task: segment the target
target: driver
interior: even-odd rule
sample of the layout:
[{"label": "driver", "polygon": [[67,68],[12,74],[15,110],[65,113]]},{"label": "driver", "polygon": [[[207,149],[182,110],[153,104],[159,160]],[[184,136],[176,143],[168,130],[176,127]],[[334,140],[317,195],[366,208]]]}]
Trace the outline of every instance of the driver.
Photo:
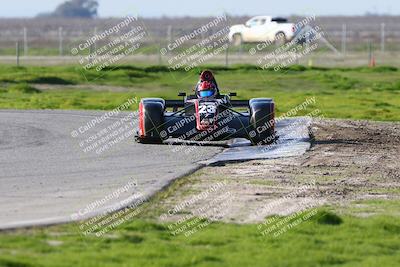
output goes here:
[{"label": "driver", "polygon": [[197,97],[200,98],[214,98],[217,94],[217,90],[216,86],[212,82],[206,81],[202,81],[198,84],[197,88],[196,93],[197,91]]},{"label": "driver", "polygon": [[203,71],[200,75],[200,79],[196,86],[195,90],[197,98],[214,98],[218,96],[219,94],[219,90],[215,79],[211,71],[205,70],[207,71]]}]

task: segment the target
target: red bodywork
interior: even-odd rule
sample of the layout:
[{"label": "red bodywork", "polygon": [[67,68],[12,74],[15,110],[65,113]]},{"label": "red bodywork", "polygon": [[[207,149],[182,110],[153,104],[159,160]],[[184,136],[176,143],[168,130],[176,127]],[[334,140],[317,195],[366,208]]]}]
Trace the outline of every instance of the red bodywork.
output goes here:
[{"label": "red bodywork", "polygon": [[141,101],[139,104],[139,131],[138,135],[141,137],[143,137],[145,135],[144,122],[144,115],[143,104]]},{"label": "red bodywork", "polygon": [[218,107],[218,102],[214,100],[198,99],[194,99],[193,101],[195,105],[196,127],[197,130],[202,131],[206,131],[209,129],[215,129],[217,128],[216,121],[217,123]]}]

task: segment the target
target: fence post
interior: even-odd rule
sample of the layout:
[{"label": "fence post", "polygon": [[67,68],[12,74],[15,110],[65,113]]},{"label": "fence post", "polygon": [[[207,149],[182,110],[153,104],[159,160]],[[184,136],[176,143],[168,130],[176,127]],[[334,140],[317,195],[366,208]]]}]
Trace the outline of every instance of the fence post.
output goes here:
[{"label": "fence post", "polygon": [[369,41],[368,46],[368,59],[369,65],[372,59],[372,46],[371,41]]},{"label": "fence post", "polygon": [[170,24],[167,29],[167,37],[168,43],[172,43],[172,27]]},{"label": "fence post", "polygon": [[371,40],[370,39],[368,47],[369,53],[369,67],[375,67],[376,64],[375,59],[373,52],[373,45]]},{"label": "fence post", "polygon": [[342,39],[341,46],[342,46],[341,48],[343,56],[346,54],[346,43],[347,39],[346,41],[347,33],[347,26],[348,25],[344,24],[342,26]]},{"label": "fence post", "polygon": [[[95,38],[93,45],[94,43],[94,51],[97,51],[97,40],[96,39],[98,38]],[[98,35],[97,34],[97,27],[94,27],[94,36]]]},{"label": "fence post", "polygon": [[228,67],[229,65],[229,57],[228,59],[229,53],[229,43],[228,45],[225,52],[225,66]]},{"label": "fence post", "polygon": [[60,26],[58,30],[59,44],[59,55],[62,56],[63,56],[63,38],[62,34],[63,28],[61,27]]},{"label": "fence post", "polygon": [[385,51],[385,23],[381,23],[381,52],[384,53]]},{"label": "fence post", "polygon": [[28,54],[28,48],[27,33],[27,28],[25,27],[23,28],[23,32],[24,48],[24,56],[27,56]]},{"label": "fence post", "polygon": [[158,56],[158,65],[161,65],[162,63],[162,55],[161,51],[162,47],[161,39],[159,43]]},{"label": "fence post", "polygon": [[88,48],[89,49],[88,54],[88,60],[89,64],[92,64],[93,60],[92,56],[93,50],[93,44],[90,44]]},{"label": "fence post", "polygon": [[19,41],[17,41],[16,44],[16,64],[18,68],[20,64],[18,63],[20,63],[19,60],[19,55],[20,57],[19,52]]},{"label": "fence post", "polygon": [[305,46],[308,51],[310,44],[310,31],[307,31],[305,34],[306,41]]}]

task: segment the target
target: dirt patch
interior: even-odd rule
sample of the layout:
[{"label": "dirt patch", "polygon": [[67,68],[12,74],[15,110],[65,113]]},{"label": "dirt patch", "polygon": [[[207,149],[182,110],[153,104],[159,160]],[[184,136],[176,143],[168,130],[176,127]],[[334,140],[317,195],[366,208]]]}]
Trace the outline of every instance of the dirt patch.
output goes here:
[{"label": "dirt patch", "polygon": [[[340,120],[317,120],[312,123],[313,145],[303,156],[269,160],[259,160],[206,168],[188,178],[184,183],[162,200],[157,209],[159,214],[164,214],[163,219],[178,220],[184,215],[204,215],[214,219],[241,223],[258,222],[271,215],[287,215],[306,208],[327,205],[334,207],[337,211],[362,216],[388,211],[381,208],[377,209],[367,206],[365,201],[400,200],[400,123]],[[224,204],[214,201],[224,195],[229,196],[229,201]],[[393,215],[400,215],[399,208],[389,211]]]}]

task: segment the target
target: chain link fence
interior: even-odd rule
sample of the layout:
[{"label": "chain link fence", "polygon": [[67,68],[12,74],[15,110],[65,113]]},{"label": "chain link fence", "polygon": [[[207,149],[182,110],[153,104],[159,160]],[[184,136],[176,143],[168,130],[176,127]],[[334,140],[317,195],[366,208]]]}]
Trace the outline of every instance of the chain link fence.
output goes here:
[{"label": "chain link fence", "polygon": [[[393,65],[400,65],[400,61],[398,56],[400,48],[400,16],[359,16],[355,17],[316,17],[311,26],[319,26],[325,34],[324,36],[331,46],[341,54],[333,53],[329,47],[323,44],[311,54],[301,58],[294,63],[336,66],[355,66],[369,64],[372,57],[378,64]],[[123,18],[105,19],[70,19],[37,18],[33,19],[0,19],[0,62],[7,63],[13,62],[17,54],[21,57],[19,61],[23,63],[34,62],[37,58],[42,64],[44,58],[51,56],[51,62],[56,64],[63,63],[73,63],[77,60],[67,58],[72,56],[71,49],[96,34],[104,31],[120,22]],[[212,17],[196,18],[185,17],[187,18],[177,18],[139,19],[147,33],[140,50],[133,56],[124,58],[124,63],[141,62],[149,62],[153,64],[163,64],[163,55],[160,55],[160,48],[182,36],[190,33],[198,27],[207,23],[213,19]],[[207,63],[214,64],[232,64],[239,63],[254,64],[254,58],[249,55],[249,45],[245,44],[239,47],[230,47],[226,53],[214,57]],[[187,42],[186,47],[198,42],[217,31],[225,25],[219,25]],[[228,17],[227,24],[231,25],[244,23],[249,17]],[[111,35],[97,42],[95,46],[99,47],[112,41],[117,35]],[[304,18],[292,16],[288,20],[294,23]],[[118,33],[119,34],[129,31],[129,27]],[[64,57],[58,62],[54,57]]]}]

